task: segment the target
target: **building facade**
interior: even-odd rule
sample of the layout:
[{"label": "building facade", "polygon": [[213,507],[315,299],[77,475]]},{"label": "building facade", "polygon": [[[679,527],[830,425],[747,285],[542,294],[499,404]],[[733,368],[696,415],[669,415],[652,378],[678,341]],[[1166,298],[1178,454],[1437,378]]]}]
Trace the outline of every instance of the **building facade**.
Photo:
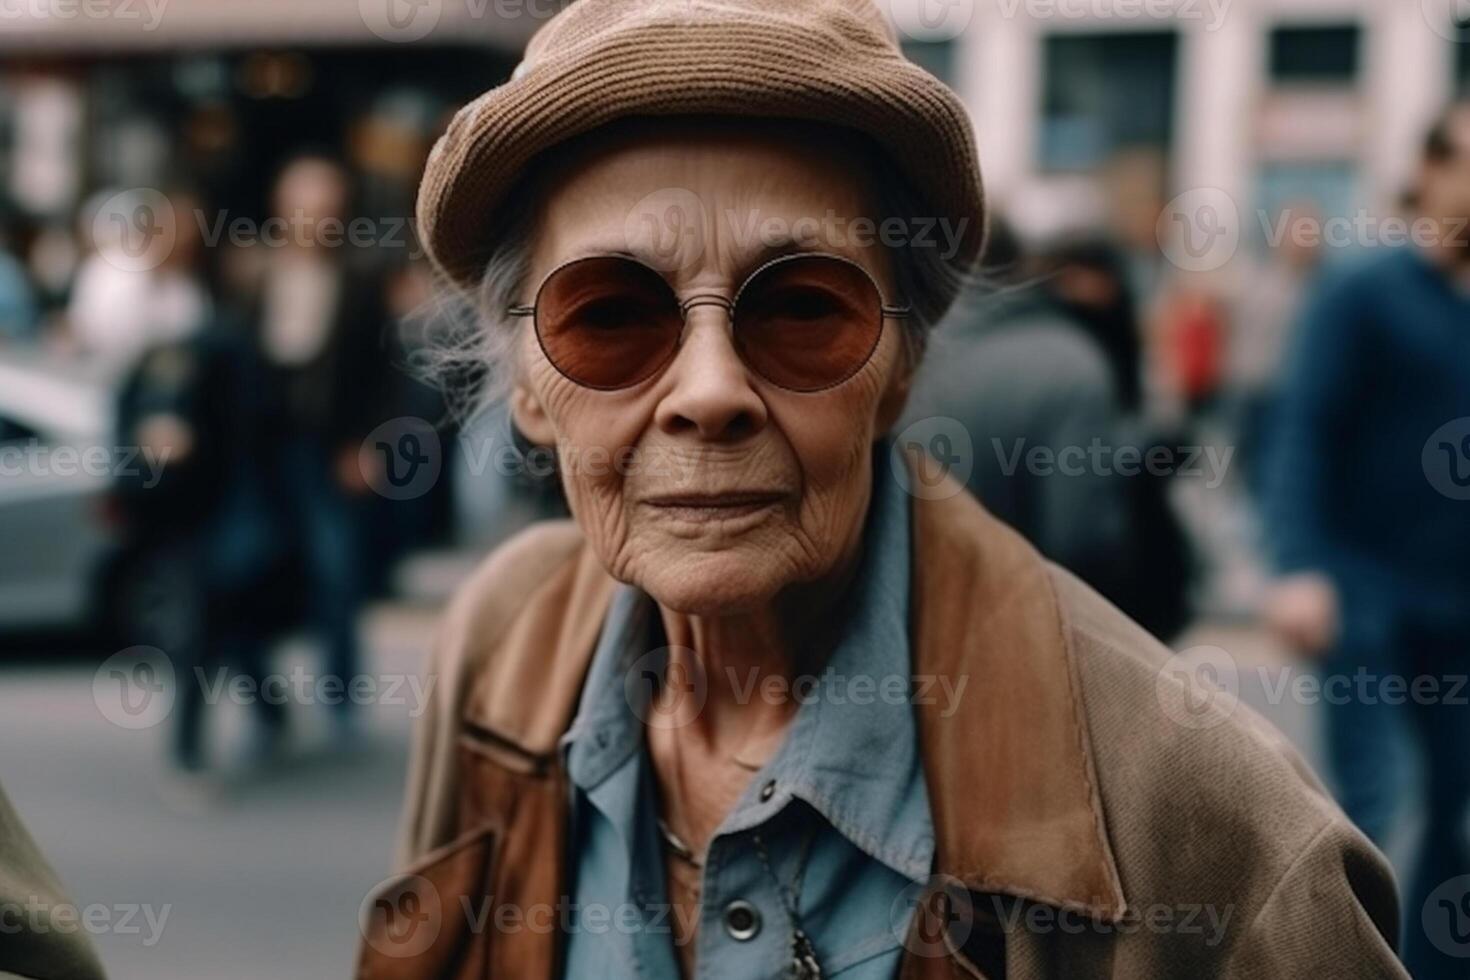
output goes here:
[{"label": "building facade", "polygon": [[1267,211],[1306,195],[1328,216],[1349,209],[1393,209],[1412,178],[1422,135],[1433,115],[1470,79],[1470,4],[1459,0],[971,0],[891,0],[894,19],[918,56],[961,91],[975,118],[988,187],[1024,232],[1040,235],[1076,224],[1110,224],[1126,238],[1143,237],[1145,219],[1175,195],[1197,188],[1218,188],[1245,209]]}]

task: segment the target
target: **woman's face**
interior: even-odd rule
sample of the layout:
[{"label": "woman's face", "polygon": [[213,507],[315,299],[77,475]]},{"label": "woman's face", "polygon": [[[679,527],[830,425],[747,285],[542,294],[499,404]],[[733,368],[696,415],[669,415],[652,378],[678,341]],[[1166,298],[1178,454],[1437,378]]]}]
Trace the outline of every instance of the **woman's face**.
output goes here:
[{"label": "woman's face", "polygon": [[[837,574],[856,554],[870,495],[871,445],[900,412],[907,385],[900,321],[886,320],[876,352],[856,374],[835,387],[809,394],[776,387],[748,370],[732,344],[729,313],[718,304],[691,307],[681,347],[663,372],[631,388],[611,391],[583,388],[560,374],[544,356],[527,319],[516,344],[520,375],[512,402],[517,423],[532,440],[555,445],[571,509],[593,548],[615,578],[639,586],[668,608],[695,615],[731,614],[770,601],[788,587]],[[787,128],[734,132],[689,122],[613,142],[568,161],[539,208],[531,249],[526,304],[549,272],[568,260],[594,254],[629,253],[661,271],[679,297],[714,292],[729,299],[758,265],[783,251],[824,251],[850,258],[872,273],[887,303],[899,303],[881,245],[850,231],[856,218],[878,219],[840,141],[816,149],[813,134]]]}]

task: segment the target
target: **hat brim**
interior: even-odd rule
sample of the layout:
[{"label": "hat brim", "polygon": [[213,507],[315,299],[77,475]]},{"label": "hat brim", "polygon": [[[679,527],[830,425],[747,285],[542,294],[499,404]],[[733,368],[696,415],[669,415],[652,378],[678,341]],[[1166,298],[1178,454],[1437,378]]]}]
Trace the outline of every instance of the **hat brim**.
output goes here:
[{"label": "hat brim", "polygon": [[474,289],[497,239],[504,202],[534,157],[553,146],[627,117],[692,115],[807,120],[850,128],[870,136],[909,179],[923,203],[960,232],[954,263],[969,268],[979,257],[985,234],[983,193],[971,125],[964,107],[950,89],[891,49],[871,49],[868,57],[854,58],[849,38],[840,47],[824,34],[761,23],[652,23],[590,38],[537,63],[530,71],[485,94],[462,110],[430,154],[416,207],[421,238],[433,262],[458,285]]}]

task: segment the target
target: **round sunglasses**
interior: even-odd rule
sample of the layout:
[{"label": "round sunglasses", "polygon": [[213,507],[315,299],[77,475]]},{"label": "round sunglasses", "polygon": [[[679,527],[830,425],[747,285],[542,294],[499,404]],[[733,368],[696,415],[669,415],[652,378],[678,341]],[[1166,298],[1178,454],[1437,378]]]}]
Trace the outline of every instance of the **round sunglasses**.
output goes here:
[{"label": "round sunglasses", "polygon": [[777,257],[756,268],[730,299],[715,293],[698,293],[681,300],[661,274],[633,257],[602,255],[573,259],[550,272],[537,290],[534,304],[509,307],[509,316],[532,317],[540,348],[557,371],[578,385],[603,391],[632,387],[656,375],[672,361],[681,344],[689,310],[706,304],[724,307],[731,319],[734,348],[748,369],[776,386],[799,392],[815,392],[841,384],[859,371],[878,347],[885,318],[904,319],[911,314],[911,307],[886,304],[872,274],[851,259],[824,253],[799,253]]}]

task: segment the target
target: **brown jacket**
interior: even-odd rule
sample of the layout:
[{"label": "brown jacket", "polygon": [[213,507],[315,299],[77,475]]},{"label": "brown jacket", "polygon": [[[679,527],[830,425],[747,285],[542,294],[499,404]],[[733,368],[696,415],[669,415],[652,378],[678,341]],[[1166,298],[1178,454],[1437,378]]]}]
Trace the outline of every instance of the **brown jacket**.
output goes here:
[{"label": "brown jacket", "polygon": [[[908,937],[902,976],[1082,980],[1101,978],[1378,978],[1407,976],[1393,957],[1398,907],[1390,871],[1379,853],[1351,826],[1280,734],[1243,706],[1195,701],[1164,668],[1169,652],[1074,577],[1047,562],[962,492],[944,500],[915,500],[911,628],[916,676],[970,676],[957,712],[915,707],[936,834],[935,882],[948,887],[949,908],[929,898]],[[434,654],[435,697],[416,734],[401,847],[403,873],[366,904],[361,978],[542,978],[557,975],[568,797],[556,743],[573,718],[584,676],[614,585],[570,522],[537,525],[492,554],[452,603]]]}]

